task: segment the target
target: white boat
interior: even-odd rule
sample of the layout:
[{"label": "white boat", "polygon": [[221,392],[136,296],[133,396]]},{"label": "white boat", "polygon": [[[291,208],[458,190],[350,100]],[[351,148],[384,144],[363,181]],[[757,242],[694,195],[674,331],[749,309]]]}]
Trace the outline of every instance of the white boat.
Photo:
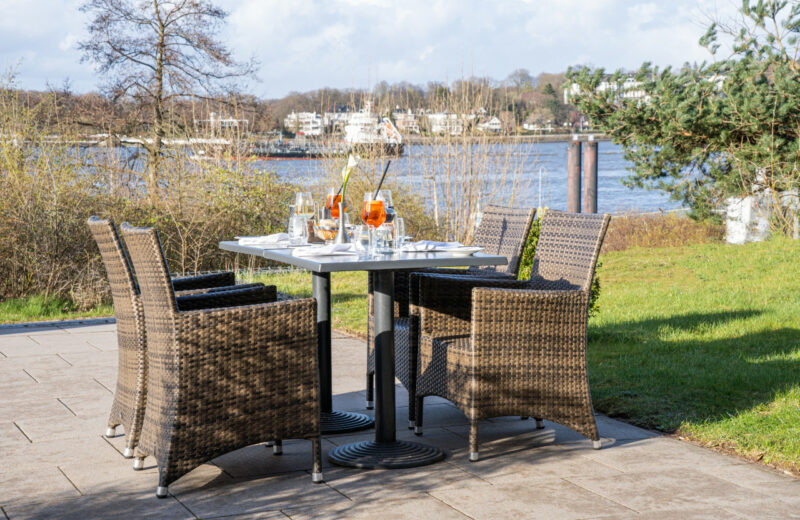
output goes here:
[{"label": "white boat", "polygon": [[401,135],[390,119],[385,117],[381,118],[371,112],[371,102],[367,101],[363,110],[352,114],[344,128],[345,134],[345,142],[352,150],[361,152],[366,150],[373,151],[377,148],[382,153],[390,155],[402,155],[404,151],[404,146]]}]

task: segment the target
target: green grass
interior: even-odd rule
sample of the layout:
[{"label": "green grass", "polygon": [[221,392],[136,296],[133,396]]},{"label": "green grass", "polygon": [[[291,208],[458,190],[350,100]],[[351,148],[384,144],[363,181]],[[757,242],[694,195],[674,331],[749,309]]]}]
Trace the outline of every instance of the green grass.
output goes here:
[{"label": "green grass", "polygon": [[776,238],[767,242],[737,246],[714,244],[658,249],[637,249],[604,255],[601,276],[600,314],[590,324],[589,372],[594,405],[598,410],[647,428],[679,433],[709,446],[731,449],[744,456],[798,472],[800,468],[800,279],[797,275],[800,242]]},{"label": "green grass", "polygon": [[102,305],[86,311],[78,311],[72,303],[63,300],[36,295],[25,298],[11,299],[0,302],[0,323],[12,323],[75,319],[80,318],[113,316],[113,307],[109,305]]}]

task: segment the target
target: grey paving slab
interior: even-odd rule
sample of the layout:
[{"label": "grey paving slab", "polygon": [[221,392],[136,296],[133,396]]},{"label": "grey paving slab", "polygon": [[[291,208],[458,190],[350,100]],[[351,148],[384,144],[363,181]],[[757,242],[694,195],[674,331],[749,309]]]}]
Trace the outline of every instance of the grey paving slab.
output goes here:
[{"label": "grey paving slab", "polygon": [[[278,519],[348,518],[389,520],[404,518],[560,518],[603,519],[797,518],[800,507],[800,482],[792,477],[598,415],[597,420],[604,448],[597,452],[585,438],[559,425],[545,421],[546,428],[538,431],[533,420],[522,421],[519,417],[501,417],[479,422],[481,461],[467,461],[468,425],[463,413],[439,397],[426,399],[424,436],[419,438],[406,428],[407,393],[399,384],[396,389],[397,439],[421,441],[445,450],[447,460],[430,466],[396,471],[366,471],[332,466],[324,456],[325,484],[311,484],[309,441],[285,440],[283,455],[275,457],[265,445],[255,445],[225,455],[199,467],[169,487],[171,496],[164,500],[154,498],[157,475],[154,458],[148,458],[143,471],[133,472],[130,461],[120,456],[126,439],[122,433],[113,439],[102,438],[116,380],[116,338],[113,325],[27,331],[13,334],[0,330],[0,353],[5,346],[11,356],[0,355],[0,506],[9,518],[201,518]],[[366,351],[364,341],[336,334],[333,347],[334,403],[340,409],[364,412]],[[373,430],[326,437],[322,440],[325,454],[335,446],[374,437]]]}]

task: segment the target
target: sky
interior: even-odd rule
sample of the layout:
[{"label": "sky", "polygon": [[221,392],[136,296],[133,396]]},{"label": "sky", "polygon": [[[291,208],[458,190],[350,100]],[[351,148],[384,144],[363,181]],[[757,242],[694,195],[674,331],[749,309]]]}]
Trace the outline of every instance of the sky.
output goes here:
[{"label": "sky", "polygon": [[[618,0],[216,0],[230,14],[220,37],[241,61],[254,56],[260,64],[256,78],[247,85],[247,91],[264,98],[279,98],[293,91],[303,92],[324,87],[349,88],[370,88],[380,81],[425,84],[430,81],[448,81],[471,76],[486,76],[501,80],[520,67],[533,73],[565,71],[568,66],[585,64],[608,69],[637,69],[645,60],[664,67],[709,59],[708,52],[696,43],[709,23],[709,16],[732,17],[739,2],[732,0],[680,0],[658,1]],[[74,93],[98,90],[101,80],[91,63],[83,63],[75,44],[86,37],[87,15],[79,11],[80,0],[2,0],[4,16],[0,17],[0,73],[13,72],[17,87],[38,90],[62,86],[67,79]]]}]

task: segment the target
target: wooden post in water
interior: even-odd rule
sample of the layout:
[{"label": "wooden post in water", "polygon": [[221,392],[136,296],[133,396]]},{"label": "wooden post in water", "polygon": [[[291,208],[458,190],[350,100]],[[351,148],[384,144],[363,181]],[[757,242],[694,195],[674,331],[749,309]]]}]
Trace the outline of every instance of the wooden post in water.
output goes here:
[{"label": "wooden post in water", "polygon": [[598,160],[598,143],[594,140],[594,136],[590,135],[588,140],[585,144],[583,161],[584,163],[584,172],[583,213],[597,213]]},{"label": "wooden post in water", "polygon": [[567,212],[580,213],[581,211],[580,201],[581,195],[581,143],[578,139],[576,134],[569,143],[567,161],[568,176],[567,195]]}]

